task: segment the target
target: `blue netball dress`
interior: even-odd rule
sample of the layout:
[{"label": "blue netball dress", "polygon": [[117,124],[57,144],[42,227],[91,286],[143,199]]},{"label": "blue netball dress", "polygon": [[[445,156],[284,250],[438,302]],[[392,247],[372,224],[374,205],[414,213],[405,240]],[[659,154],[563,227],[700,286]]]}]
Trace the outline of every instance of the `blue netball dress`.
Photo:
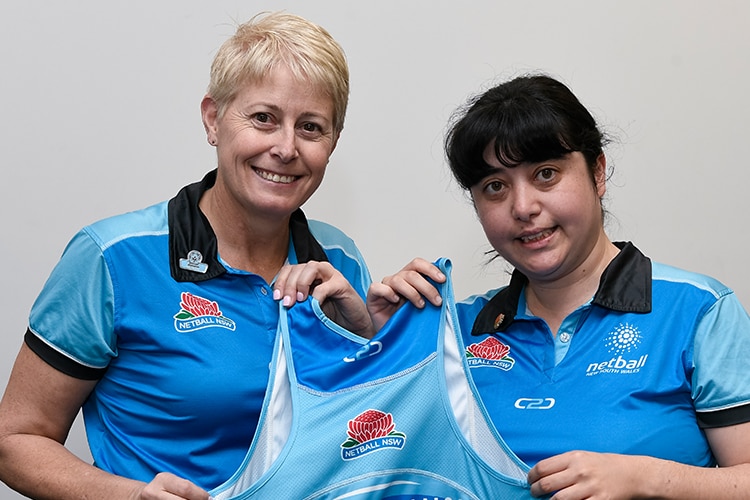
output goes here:
[{"label": "blue netball dress", "polygon": [[526,479],[528,468],[511,452],[493,427],[471,381],[461,336],[457,328],[449,260],[441,260],[437,263],[449,280],[442,286],[443,306],[418,309],[407,303],[370,342],[344,330],[325,316],[315,298],[281,311],[268,391],[260,423],[245,461],[233,476],[210,493],[215,500],[262,498],[320,499],[411,499],[415,500],[532,499]]}]

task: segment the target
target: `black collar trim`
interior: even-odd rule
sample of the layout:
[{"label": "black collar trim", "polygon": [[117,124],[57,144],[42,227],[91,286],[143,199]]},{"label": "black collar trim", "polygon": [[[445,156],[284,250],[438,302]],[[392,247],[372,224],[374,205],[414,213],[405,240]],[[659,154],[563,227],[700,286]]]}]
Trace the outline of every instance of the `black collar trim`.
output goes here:
[{"label": "black collar trim", "polygon": [[[651,260],[643,254],[630,242],[614,242],[621,251],[610,263],[602,274],[598,289],[591,303],[616,311],[623,312],[648,313],[652,310],[652,271]],[[475,320],[472,330],[472,335],[481,335],[486,333],[504,331],[513,323],[518,307],[520,295],[529,279],[519,271],[514,269],[509,285],[498,292],[482,309]]]},{"label": "black collar trim", "polygon": [[[201,181],[184,187],[168,203],[169,246],[171,275],[177,282],[198,282],[212,279],[226,272],[225,267],[219,262],[216,236],[207,219],[198,206],[201,196],[215,184],[217,172],[216,168],[205,175]],[[305,216],[301,209],[297,209],[290,217],[289,227],[298,262],[303,263],[311,260],[329,261],[321,246],[311,233]]]}]

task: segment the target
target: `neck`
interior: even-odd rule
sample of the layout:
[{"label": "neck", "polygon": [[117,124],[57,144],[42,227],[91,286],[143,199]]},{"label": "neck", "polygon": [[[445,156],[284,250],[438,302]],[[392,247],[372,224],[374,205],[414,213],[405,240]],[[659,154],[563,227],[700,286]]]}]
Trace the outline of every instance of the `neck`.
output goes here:
[{"label": "neck", "polygon": [[217,238],[218,250],[222,259],[234,268],[257,274],[270,284],[287,259],[289,240],[289,217],[283,218],[257,217],[223,201],[213,188],[205,192],[199,203],[199,207],[207,218]]}]

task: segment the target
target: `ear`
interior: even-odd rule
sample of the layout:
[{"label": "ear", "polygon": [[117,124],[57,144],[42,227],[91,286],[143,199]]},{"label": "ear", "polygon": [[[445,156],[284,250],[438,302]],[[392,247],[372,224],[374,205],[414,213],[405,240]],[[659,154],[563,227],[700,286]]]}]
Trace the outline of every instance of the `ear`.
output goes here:
[{"label": "ear", "polygon": [[597,159],[594,171],[594,178],[596,190],[597,194],[600,199],[605,195],[606,191],[606,179],[607,175],[606,160],[605,154],[601,153]]},{"label": "ear", "polygon": [[331,150],[329,156],[333,153],[336,147],[342,131],[339,131],[334,133],[334,138],[332,144]]},{"label": "ear", "polygon": [[217,139],[218,106],[213,98],[207,94],[201,102],[201,115],[209,144],[216,145]]}]

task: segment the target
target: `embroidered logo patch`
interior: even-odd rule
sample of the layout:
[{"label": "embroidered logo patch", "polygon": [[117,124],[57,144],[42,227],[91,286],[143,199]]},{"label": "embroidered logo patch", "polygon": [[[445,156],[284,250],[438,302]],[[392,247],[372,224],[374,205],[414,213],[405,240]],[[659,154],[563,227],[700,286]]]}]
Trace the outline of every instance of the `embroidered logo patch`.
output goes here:
[{"label": "embroidered logo patch", "polygon": [[485,339],[481,342],[469,345],[466,349],[466,357],[470,368],[488,367],[493,368],[498,368],[507,371],[511,369],[516,361],[508,355],[510,351],[510,347],[491,336]]},{"label": "embroidered logo patch", "polygon": [[218,303],[187,292],[182,292],[180,306],[180,311],[174,316],[175,322],[175,329],[180,332],[187,332],[212,327],[219,327],[234,331],[236,327],[235,322],[228,318],[224,317],[219,307]]},{"label": "embroidered logo patch", "polygon": [[395,431],[395,425],[391,414],[377,410],[369,409],[348,422],[347,434],[349,438],[341,446],[341,455],[343,460],[352,460],[373,452],[390,448],[399,450],[403,448],[406,440],[406,434]]}]

